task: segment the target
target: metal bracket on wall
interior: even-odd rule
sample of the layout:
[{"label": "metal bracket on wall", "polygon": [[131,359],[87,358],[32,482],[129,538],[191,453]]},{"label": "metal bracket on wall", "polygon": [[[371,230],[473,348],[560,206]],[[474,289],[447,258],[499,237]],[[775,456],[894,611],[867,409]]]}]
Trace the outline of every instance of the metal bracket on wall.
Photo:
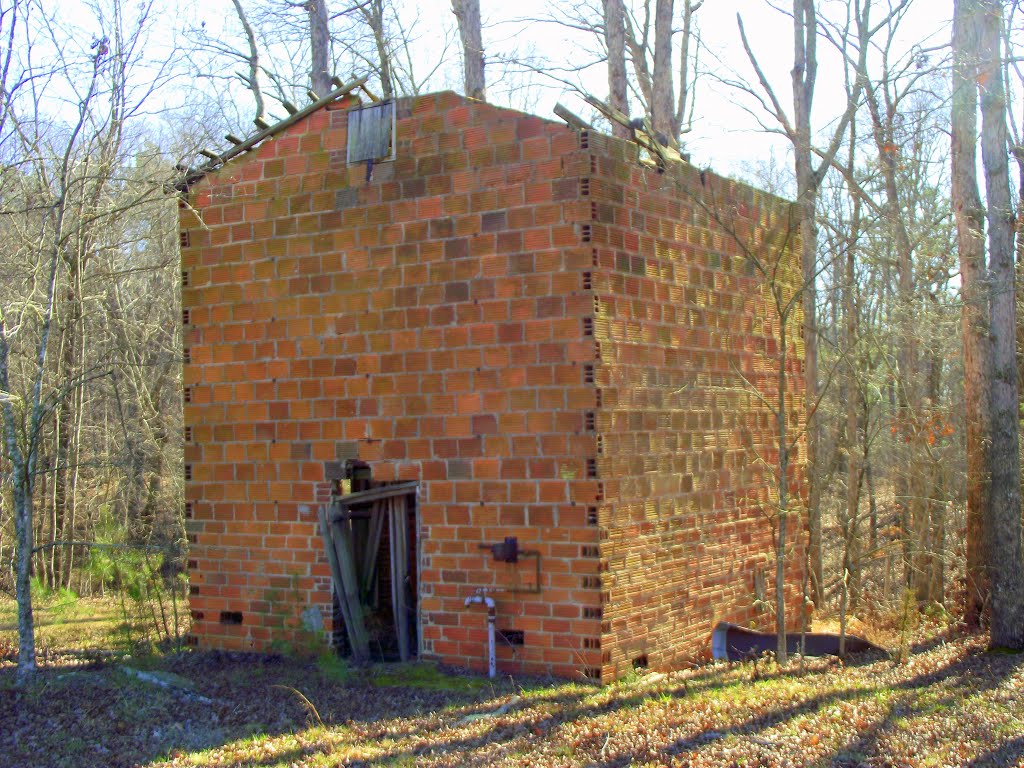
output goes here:
[{"label": "metal bracket on wall", "polygon": [[526,587],[516,586],[494,591],[500,593],[533,594],[541,594],[540,580],[541,570],[541,553],[536,550],[519,549],[517,539],[513,537],[506,537],[504,541],[496,544],[480,543],[478,548],[491,551],[492,559],[496,562],[503,562],[511,565],[517,563],[520,558],[532,558],[535,562],[535,578],[532,586]]}]

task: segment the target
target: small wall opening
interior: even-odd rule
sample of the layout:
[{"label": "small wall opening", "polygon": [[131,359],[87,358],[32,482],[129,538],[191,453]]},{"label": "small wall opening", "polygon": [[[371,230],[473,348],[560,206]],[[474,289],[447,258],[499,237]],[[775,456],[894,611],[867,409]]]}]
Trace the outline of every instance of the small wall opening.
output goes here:
[{"label": "small wall opening", "polygon": [[499,631],[499,636],[504,643],[510,646],[523,646],[525,643],[525,634],[523,630],[503,629]]}]

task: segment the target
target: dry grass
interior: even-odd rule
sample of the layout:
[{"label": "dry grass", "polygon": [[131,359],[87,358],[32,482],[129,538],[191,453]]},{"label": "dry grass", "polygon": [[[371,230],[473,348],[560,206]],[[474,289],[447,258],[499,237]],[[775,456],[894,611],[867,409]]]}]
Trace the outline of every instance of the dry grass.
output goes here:
[{"label": "dry grass", "polygon": [[[813,660],[781,670],[770,663],[703,666],[671,674],[644,674],[605,688],[580,683],[505,678],[494,684],[476,677],[449,674],[426,665],[349,670],[340,662],[210,653],[171,654],[70,668],[63,662],[47,666],[30,687],[16,688],[10,663],[0,667],[0,753],[4,766],[141,766],[167,768],[222,766],[627,766],[1024,766],[1024,657],[986,654],[982,637],[934,638],[916,645],[906,665],[876,656],[845,665],[834,659]],[[157,681],[134,673],[142,669],[155,673]]]}]

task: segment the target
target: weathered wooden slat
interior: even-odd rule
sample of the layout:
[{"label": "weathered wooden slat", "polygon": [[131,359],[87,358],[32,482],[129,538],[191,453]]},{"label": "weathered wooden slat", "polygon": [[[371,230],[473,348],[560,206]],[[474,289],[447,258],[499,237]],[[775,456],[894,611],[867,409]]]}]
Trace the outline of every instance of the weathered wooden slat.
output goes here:
[{"label": "weathered wooden slat", "polygon": [[347,603],[342,597],[343,592],[342,588],[343,580],[341,571],[331,530],[332,526],[328,521],[328,513],[325,506],[321,506],[318,511],[319,520],[327,557],[330,567],[334,591],[338,598],[339,605],[346,628],[346,632],[349,636],[350,647],[353,647],[351,632],[352,620]]},{"label": "weathered wooden slat", "polygon": [[626,127],[631,127],[629,117],[605,102],[590,95],[584,95],[583,99],[593,106],[611,120],[620,124]]},{"label": "weathered wooden slat", "polygon": [[351,536],[348,522],[344,521],[332,524],[335,549],[342,578],[342,592],[339,598],[344,600],[347,604],[351,620],[347,626],[352,650],[353,659],[356,663],[369,661],[369,639],[365,624],[364,613],[360,599],[351,543]]},{"label": "weathered wooden slat", "polygon": [[410,657],[408,617],[406,595],[406,583],[408,576],[408,549],[406,496],[392,498],[389,506],[392,586],[392,604],[401,661],[408,661]]},{"label": "weathered wooden slat", "polygon": [[596,108],[610,120],[630,129],[635,143],[657,157],[659,162],[664,166],[669,161],[680,162],[684,159],[679,152],[672,147],[662,145],[658,140],[649,119],[644,118],[638,127],[637,123],[610,105],[590,95],[584,95],[583,99]]},{"label": "weathered wooden slat", "polygon": [[560,103],[557,103],[553,111],[559,117],[572,127],[582,130],[592,130],[592,126]]},{"label": "weathered wooden slat", "polygon": [[363,559],[362,582],[361,594],[366,595],[370,594],[377,573],[377,556],[386,517],[384,506],[390,503],[390,498],[374,502],[370,520],[370,528]]},{"label": "weathered wooden slat", "polygon": [[349,507],[362,504],[384,498],[395,496],[400,496],[415,492],[418,485],[417,481],[408,481],[379,487],[346,495],[336,499],[334,505],[336,509],[332,513],[331,518],[332,522],[341,519],[346,519],[347,514],[344,510]]},{"label": "weathered wooden slat", "polygon": [[211,161],[175,184],[175,188],[182,190],[186,189],[207,173],[238,155],[251,149],[261,142],[284,130],[310,114],[344,96],[365,82],[366,78],[359,78],[341,86],[318,101],[309,105],[277,123],[269,126],[260,118],[254,121],[261,130],[243,142],[228,149],[221,156],[214,153],[206,155]]},{"label": "weathered wooden slat", "polygon": [[394,102],[385,102],[354,110],[349,114],[348,131],[348,162],[354,162],[390,158],[394,108]]},{"label": "weathered wooden slat", "polygon": [[365,78],[363,82],[358,86],[369,99],[374,102],[380,102],[380,98],[373,93],[365,84]]}]

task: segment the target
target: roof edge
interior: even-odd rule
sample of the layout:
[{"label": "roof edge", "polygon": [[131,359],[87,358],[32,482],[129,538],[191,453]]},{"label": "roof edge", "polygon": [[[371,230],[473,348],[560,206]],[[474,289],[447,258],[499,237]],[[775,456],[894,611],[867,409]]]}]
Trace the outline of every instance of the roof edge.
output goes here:
[{"label": "roof edge", "polygon": [[343,85],[278,122],[258,132],[240,143],[236,144],[221,154],[217,154],[206,163],[198,168],[187,169],[183,177],[172,185],[177,192],[186,192],[190,187],[208,174],[221,168],[229,161],[239,155],[252,150],[263,141],[276,135],[317,111],[348,95],[354,90],[364,85],[368,78],[362,77]]}]

